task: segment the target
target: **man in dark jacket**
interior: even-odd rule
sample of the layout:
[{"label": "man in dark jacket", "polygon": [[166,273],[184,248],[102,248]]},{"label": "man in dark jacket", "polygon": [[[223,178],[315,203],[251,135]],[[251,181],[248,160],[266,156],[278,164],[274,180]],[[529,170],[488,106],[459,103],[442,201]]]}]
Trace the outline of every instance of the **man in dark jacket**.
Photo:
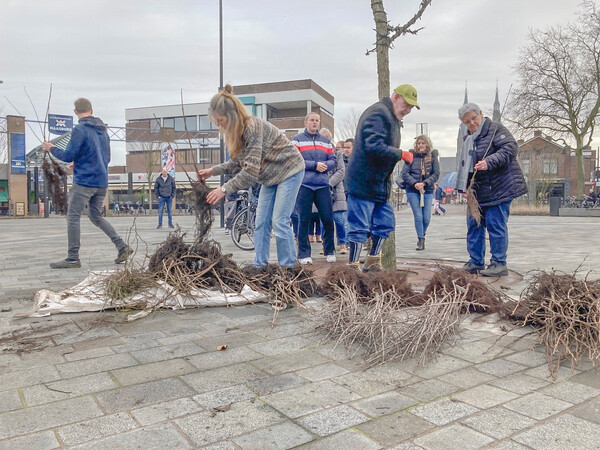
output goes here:
[{"label": "man in dark jacket", "polygon": [[395,228],[395,219],[394,212],[388,200],[391,192],[391,175],[397,162],[401,159],[409,163],[413,160],[413,153],[400,150],[400,128],[404,117],[409,114],[414,106],[420,109],[417,102],[417,91],[413,86],[404,84],[397,87],[390,97],[386,97],[369,107],[361,116],[358,123],[354,147],[346,173],[346,187],[348,195],[349,257],[349,264],[359,267],[359,258],[362,247],[370,233],[372,240],[371,249],[363,267],[365,271],[381,269],[381,252],[384,241]]},{"label": "man in dark jacket", "polygon": [[168,174],[167,166],[162,168],[162,174],[155,180],[155,192],[158,202],[158,224],[157,229],[162,228],[162,221],[165,204],[167,209],[168,219],[168,224],[169,228],[174,228],[172,221],[172,200],[175,196],[176,192],[175,179]]},{"label": "man in dark jacket", "polygon": [[305,131],[293,137],[292,142],[299,150],[305,161],[305,174],[298,195],[296,205],[299,219],[298,240],[298,259],[301,265],[312,264],[311,251],[308,235],[313,202],[316,206],[324,229],[323,238],[323,244],[326,261],[332,263],[336,261],[335,252],[333,215],[328,172],[336,169],[336,158],[333,146],[329,139],[319,133],[320,119],[319,114],[312,112],[305,117]]},{"label": "man in dark jacket", "polygon": [[115,263],[124,263],[132,251],[102,215],[103,204],[108,185],[108,164],[110,160],[110,146],[106,125],[98,118],[93,116],[92,106],[89,100],[80,97],[74,102],[75,108],[74,112],[79,117],[79,124],[74,128],[66,150],[59,149],[49,142],[42,143],[42,149],[59,159],[66,162],[73,162],[73,184],[70,190],[67,217],[68,245],[68,255],[66,259],[50,264],[51,268],[59,269],[82,267],[79,259],[80,239],[80,218],[83,210],[87,204],[89,209],[88,215],[91,222],[102,230],[111,240],[117,248],[118,253]]}]

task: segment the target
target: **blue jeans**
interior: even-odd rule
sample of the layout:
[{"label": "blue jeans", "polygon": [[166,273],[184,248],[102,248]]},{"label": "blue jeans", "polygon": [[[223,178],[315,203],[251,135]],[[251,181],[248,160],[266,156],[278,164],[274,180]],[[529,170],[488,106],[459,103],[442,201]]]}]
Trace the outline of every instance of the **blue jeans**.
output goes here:
[{"label": "blue jeans", "polygon": [[347,243],[346,233],[347,221],[347,211],[337,211],[333,213],[333,218],[335,225],[335,229],[337,236],[337,242],[338,246],[346,245]]},{"label": "blue jeans", "polygon": [[424,193],[424,206],[420,207],[420,201],[421,193],[407,190],[406,194],[407,196],[407,200],[413,212],[415,228],[419,239],[425,237],[427,229],[430,223],[431,217],[432,199],[433,193]]},{"label": "blue jeans", "polygon": [[275,232],[278,263],[282,266],[293,266],[296,262],[296,247],[294,234],[290,222],[290,217],[293,211],[300,186],[304,176],[304,170],[276,185],[270,186],[262,186],[260,193],[255,220],[255,230],[254,234],[256,255],[253,266],[258,267],[268,264],[269,256],[271,230]]},{"label": "blue jeans", "polygon": [[481,208],[482,213],[481,224],[478,226],[475,220],[467,213],[467,249],[470,256],[470,262],[476,265],[483,266],[485,261],[486,242],[485,235],[487,229],[489,235],[491,256],[491,261],[505,265],[508,245],[508,230],[507,225],[509,214],[511,201],[507,201],[499,205]]},{"label": "blue jeans", "polygon": [[118,251],[124,250],[127,246],[111,225],[102,215],[102,209],[104,198],[106,194],[106,188],[95,188],[82,186],[73,184],[69,192],[69,200],[67,216],[68,254],[67,260],[79,260],[80,238],[80,218],[86,204],[88,205],[88,216],[91,222],[105,233],[115,245]]},{"label": "blue jeans", "polygon": [[348,207],[348,242],[365,243],[369,235],[377,236],[386,239],[395,228],[395,218],[393,210],[389,202],[377,203],[364,199],[348,195],[347,199]]},{"label": "blue jeans", "polygon": [[335,253],[334,234],[334,227],[332,207],[332,200],[329,187],[313,190],[301,185],[296,202],[299,219],[298,242],[298,258],[306,258],[311,256],[311,246],[308,239],[308,235],[312,234],[309,226],[311,222],[312,212],[312,205],[315,204],[319,215],[323,223],[323,243],[325,255],[332,255]]},{"label": "blue jeans", "polygon": [[162,226],[162,222],[164,209],[165,205],[166,205],[169,226],[172,226],[172,198],[170,197],[167,198],[163,197],[158,197],[158,227]]}]

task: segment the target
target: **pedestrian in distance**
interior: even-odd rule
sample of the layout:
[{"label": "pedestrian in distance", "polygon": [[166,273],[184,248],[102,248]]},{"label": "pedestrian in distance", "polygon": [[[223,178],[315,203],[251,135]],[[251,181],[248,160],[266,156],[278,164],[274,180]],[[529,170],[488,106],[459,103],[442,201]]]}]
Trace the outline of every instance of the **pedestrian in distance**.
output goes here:
[{"label": "pedestrian in distance", "polygon": [[305,162],[305,172],[296,202],[299,220],[298,239],[298,259],[301,265],[312,264],[311,249],[308,235],[314,230],[309,230],[311,219],[313,202],[316,207],[318,214],[323,225],[322,237],[326,261],[331,263],[336,262],[334,236],[333,206],[329,183],[329,172],[335,170],[336,164],[336,158],[334,148],[330,140],[319,133],[320,117],[319,113],[311,112],[305,118],[304,124],[305,128],[303,132],[298,134],[292,138],[292,143],[297,147]]},{"label": "pedestrian in distance", "polygon": [[433,214],[435,215],[446,214],[446,209],[442,205],[443,200],[446,196],[444,191],[436,182],[434,193],[434,199]]},{"label": "pedestrian in distance", "polygon": [[229,194],[248,188],[258,182],[261,186],[255,220],[254,240],[255,244],[255,252],[254,267],[268,265],[271,230],[275,233],[278,263],[282,266],[292,266],[296,264],[296,245],[293,231],[290,225],[290,219],[304,174],[304,161],[297,148],[290,142],[282,131],[267,121],[249,114],[246,108],[238,98],[234,96],[231,85],[226,85],[224,89],[213,97],[209,104],[209,117],[219,128],[224,137],[231,159],[225,163],[197,171],[198,177],[203,180],[215,175],[238,172],[234,177],[222,186],[209,192],[206,198],[208,204],[216,204]]},{"label": "pedestrian in distance", "polygon": [[162,228],[163,215],[165,207],[166,207],[168,219],[168,224],[169,228],[174,228],[172,220],[172,207],[173,199],[176,194],[176,187],[174,177],[170,176],[168,168],[166,166],[162,168],[162,173],[155,181],[154,191],[158,201],[158,224],[157,229]]},{"label": "pedestrian in distance", "polygon": [[349,264],[360,269],[359,257],[362,247],[370,233],[372,240],[372,245],[362,270],[367,271],[381,270],[381,252],[384,242],[395,229],[395,218],[393,209],[389,202],[391,190],[391,175],[396,165],[401,159],[410,164],[413,159],[413,153],[400,149],[402,119],[411,112],[413,107],[420,108],[417,102],[417,91],[413,86],[405,84],[399,86],[387,97],[369,107],[361,116],[358,123],[354,147],[346,173],[348,208],[348,216]]},{"label": "pedestrian in distance", "polygon": [[[467,248],[470,258],[462,269],[470,273],[478,273],[484,276],[508,276],[507,262],[508,238],[508,222],[511,201],[527,193],[526,183],[517,160],[518,144],[507,128],[498,122],[492,122],[489,118],[484,117],[480,107],[473,103],[466,103],[458,111],[459,118],[466,126],[469,131],[462,145],[458,162],[456,185],[457,191],[465,193],[471,183],[481,214],[480,224],[467,212]],[[489,265],[484,267],[486,247],[486,230],[489,236],[491,256]]]},{"label": "pedestrian in distance", "polygon": [[73,183],[69,192],[69,198],[67,216],[68,251],[67,258],[50,264],[50,268],[59,269],[77,268],[81,267],[79,256],[80,244],[80,221],[81,215],[86,205],[88,206],[88,216],[91,222],[105,233],[111,240],[117,249],[118,253],[114,262],[117,264],[125,262],[132,253],[131,249],[116,232],[112,226],[103,216],[103,204],[108,185],[108,164],[110,160],[110,142],[106,125],[98,118],[93,116],[93,109],[90,101],[84,98],[80,98],[74,101],[74,111],[80,122],[74,127],[70,140],[65,150],[60,149],[49,142],[42,142],[42,149],[59,159],[66,162],[73,162]]},{"label": "pedestrian in distance", "polygon": [[409,164],[405,164],[401,173],[403,186],[406,190],[407,200],[413,213],[414,219],[414,223],[418,239],[416,248],[417,252],[425,249],[425,235],[431,219],[431,211],[434,188],[435,184],[439,177],[440,170],[438,156],[438,152],[432,148],[432,143],[428,136],[421,135],[416,138],[413,150],[414,160]]}]

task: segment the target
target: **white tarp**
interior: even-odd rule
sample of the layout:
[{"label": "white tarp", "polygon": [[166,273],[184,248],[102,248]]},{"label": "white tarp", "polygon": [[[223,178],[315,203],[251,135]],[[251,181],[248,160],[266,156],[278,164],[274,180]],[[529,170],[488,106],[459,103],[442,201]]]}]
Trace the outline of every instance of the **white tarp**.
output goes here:
[{"label": "white tarp", "polygon": [[104,292],[102,280],[112,273],[111,270],[101,272],[90,272],[88,277],[79,284],[61,292],[55,292],[43,289],[35,294],[33,308],[27,312],[15,314],[15,317],[42,317],[58,313],[89,312],[99,311],[107,309],[140,309],[139,311],[128,316],[128,320],[133,320],[144,317],[157,308],[179,309],[218,306],[239,305],[266,301],[268,297],[244,285],[240,293],[225,293],[203,289],[194,290],[188,294],[184,295],[176,292],[174,288],[163,282],[158,281],[159,286],[139,292],[127,299],[116,300],[108,299]]}]

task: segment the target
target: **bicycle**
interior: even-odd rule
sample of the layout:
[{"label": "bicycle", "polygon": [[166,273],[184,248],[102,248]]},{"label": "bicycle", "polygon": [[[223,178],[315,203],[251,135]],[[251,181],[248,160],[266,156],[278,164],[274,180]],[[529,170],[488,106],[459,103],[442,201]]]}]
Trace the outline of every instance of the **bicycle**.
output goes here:
[{"label": "bicycle", "polygon": [[252,190],[250,189],[247,191],[240,191],[239,193],[244,206],[234,217],[231,228],[231,236],[234,243],[238,248],[249,251],[254,250],[254,236],[256,209],[257,205],[252,196]]}]

